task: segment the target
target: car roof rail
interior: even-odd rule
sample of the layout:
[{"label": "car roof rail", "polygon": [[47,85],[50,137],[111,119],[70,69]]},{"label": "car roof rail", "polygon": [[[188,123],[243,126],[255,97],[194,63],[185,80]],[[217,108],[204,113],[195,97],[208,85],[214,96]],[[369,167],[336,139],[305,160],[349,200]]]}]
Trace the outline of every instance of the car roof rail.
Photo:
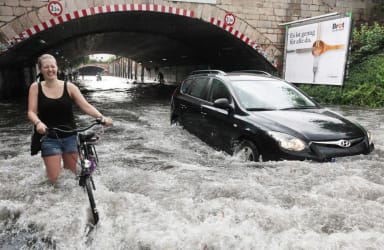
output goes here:
[{"label": "car roof rail", "polygon": [[227,74],[223,71],[219,70],[194,70],[196,71],[192,71],[189,75],[204,74],[220,74],[222,75]]},{"label": "car roof rail", "polygon": [[261,70],[236,70],[238,71],[234,71],[230,73],[249,73],[262,74],[268,76],[272,76],[271,74],[265,71]]}]

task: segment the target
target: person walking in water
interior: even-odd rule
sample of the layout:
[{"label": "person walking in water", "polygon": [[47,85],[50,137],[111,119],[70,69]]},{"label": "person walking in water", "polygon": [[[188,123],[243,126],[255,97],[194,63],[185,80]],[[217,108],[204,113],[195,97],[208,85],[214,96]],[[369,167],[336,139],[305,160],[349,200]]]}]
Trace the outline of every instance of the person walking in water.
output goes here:
[{"label": "person walking in water", "polygon": [[160,84],[164,84],[164,77],[163,73],[159,71],[158,74],[157,78]]},{"label": "person walking in water", "polygon": [[[70,130],[76,128],[74,119],[73,102],[85,113],[95,118],[102,118],[104,126],[109,126],[113,123],[111,118],[105,117],[92,105],[83,96],[77,86],[70,82],[59,80],[57,76],[58,68],[56,60],[51,54],[43,54],[38,59],[38,67],[42,75],[44,80],[40,82],[35,82],[30,85],[28,100],[28,118],[34,125],[38,133],[45,134],[47,128],[54,127]],[[53,138],[46,136],[43,137],[41,145],[41,155],[45,164],[48,180],[53,184],[56,182],[61,170],[62,161],[64,167],[76,174],[76,169],[78,154],[76,140],[76,135],[72,135],[64,133],[59,133]]]}]

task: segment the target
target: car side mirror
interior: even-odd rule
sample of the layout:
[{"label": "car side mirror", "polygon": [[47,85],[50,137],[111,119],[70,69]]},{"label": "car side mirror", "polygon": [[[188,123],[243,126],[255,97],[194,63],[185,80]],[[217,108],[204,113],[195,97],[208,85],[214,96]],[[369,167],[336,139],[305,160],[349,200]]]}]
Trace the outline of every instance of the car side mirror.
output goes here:
[{"label": "car side mirror", "polygon": [[233,110],[233,108],[229,102],[230,101],[226,98],[218,98],[220,99],[216,99],[213,104],[214,106],[215,107],[228,110]]}]

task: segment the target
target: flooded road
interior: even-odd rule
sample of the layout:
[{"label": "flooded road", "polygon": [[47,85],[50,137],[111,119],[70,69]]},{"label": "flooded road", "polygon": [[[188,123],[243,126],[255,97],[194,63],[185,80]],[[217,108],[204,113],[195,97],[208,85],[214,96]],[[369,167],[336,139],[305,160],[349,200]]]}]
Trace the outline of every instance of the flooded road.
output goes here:
[{"label": "flooded road", "polygon": [[[360,123],[373,133],[376,150],[372,154],[338,159],[333,163],[319,163],[292,161],[257,163],[243,163],[231,156],[214,150],[181,128],[169,125],[169,90],[159,92],[157,87],[133,85],[119,78],[103,77],[103,81],[97,82],[93,78],[83,80],[81,87],[88,100],[101,110],[103,114],[114,118],[114,126],[104,130],[96,128],[101,138],[97,148],[100,160],[100,167],[94,178],[96,183],[95,196],[100,215],[100,221],[97,227],[88,234],[89,205],[86,194],[77,184],[75,176],[68,171],[63,170],[56,186],[49,185],[46,180],[44,166],[40,156],[31,157],[29,152],[31,126],[27,121],[25,104],[1,103],[2,117],[0,121],[0,249],[203,249],[370,249],[384,249],[384,109],[368,109],[349,107],[331,107],[336,111]],[[77,111],[79,125],[86,125],[91,119]]]}]

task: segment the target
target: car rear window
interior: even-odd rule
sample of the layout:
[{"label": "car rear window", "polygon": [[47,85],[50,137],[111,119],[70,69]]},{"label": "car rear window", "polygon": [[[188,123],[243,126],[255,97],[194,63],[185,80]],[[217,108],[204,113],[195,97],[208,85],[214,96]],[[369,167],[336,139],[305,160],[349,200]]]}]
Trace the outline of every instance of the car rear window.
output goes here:
[{"label": "car rear window", "polygon": [[[202,99],[207,100],[207,93],[208,87],[207,89],[209,78],[193,78],[195,79],[191,79],[191,82],[187,82],[187,81],[183,84],[182,90],[183,92],[192,96],[198,98]],[[189,86],[185,86],[185,88],[184,85],[188,85]],[[184,86],[185,91],[183,88]]]},{"label": "car rear window", "polygon": [[183,93],[187,93],[187,91],[193,81],[194,80],[190,79],[185,81],[184,82],[181,87],[181,92]]}]

